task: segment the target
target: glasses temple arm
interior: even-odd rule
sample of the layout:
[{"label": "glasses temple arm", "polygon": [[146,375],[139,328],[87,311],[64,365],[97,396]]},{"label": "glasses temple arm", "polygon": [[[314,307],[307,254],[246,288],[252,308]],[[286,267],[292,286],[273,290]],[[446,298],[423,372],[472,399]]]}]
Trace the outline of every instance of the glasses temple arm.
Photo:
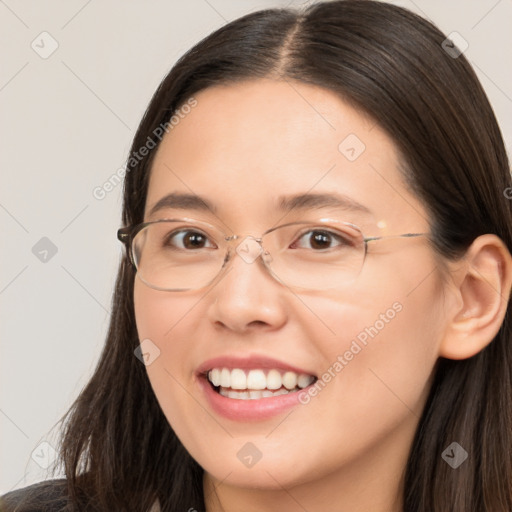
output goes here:
[{"label": "glasses temple arm", "polygon": [[427,236],[430,234],[428,233],[404,233],[406,234],[392,235],[388,235],[371,237],[367,237],[363,238],[364,242],[375,241],[383,239],[394,238],[408,238],[422,236]]}]

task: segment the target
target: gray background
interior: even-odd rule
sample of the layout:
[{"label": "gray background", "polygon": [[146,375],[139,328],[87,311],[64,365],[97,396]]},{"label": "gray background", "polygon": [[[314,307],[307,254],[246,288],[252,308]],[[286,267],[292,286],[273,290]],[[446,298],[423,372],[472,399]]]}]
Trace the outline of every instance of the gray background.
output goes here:
[{"label": "gray background", "polygon": [[[99,201],[91,194],[125,163],[132,137],[153,92],[176,59],[200,39],[232,19],[260,8],[304,4],[303,0],[263,1],[205,0],[141,2],[78,0],[36,2],[0,0],[0,45],[5,50],[0,71],[1,183],[0,191],[1,253],[0,280],[1,332],[0,387],[0,494],[46,478],[44,467],[53,461],[52,445],[56,447],[56,430],[50,432],[89,378],[99,356],[108,326],[112,288],[122,248],[115,235],[120,224],[121,184]],[[465,52],[484,85],[499,120],[509,153],[512,145],[512,0],[434,1],[408,0],[396,2],[432,20],[447,34],[456,31],[470,44]],[[51,44],[59,46],[50,56]]]}]

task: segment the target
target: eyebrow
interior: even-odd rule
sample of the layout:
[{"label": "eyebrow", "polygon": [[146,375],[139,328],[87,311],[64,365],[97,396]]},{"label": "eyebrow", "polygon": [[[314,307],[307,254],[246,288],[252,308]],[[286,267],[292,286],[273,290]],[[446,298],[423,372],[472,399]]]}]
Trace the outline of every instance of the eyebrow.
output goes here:
[{"label": "eyebrow", "polygon": [[151,216],[160,211],[168,208],[177,209],[203,211],[209,211],[216,213],[217,209],[214,205],[204,198],[195,194],[179,193],[171,193],[158,200],[157,202],[150,210],[148,215]]},{"label": "eyebrow", "polygon": [[[373,213],[367,207],[347,196],[339,194],[327,193],[302,193],[288,196],[280,196],[278,199],[278,206],[280,210],[285,211],[299,210],[300,211],[330,207],[369,214]],[[150,210],[148,215],[151,216],[160,211],[166,209],[172,209],[191,210],[215,213],[217,212],[216,206],[205,198],[195,194],[181,193],[170,193],[159,200]]]},{"label": "eyebrow", "polygon": [[330,193],[306,193],[304,194],[298,194],[290,196],[281,196],[279,199],[279,206],[281,210],[298,210],[319,209],[327,207],[332,207],[347,210],[356,211],[368,214],[372,213],[370,209],[351,198],[345,195]]}]

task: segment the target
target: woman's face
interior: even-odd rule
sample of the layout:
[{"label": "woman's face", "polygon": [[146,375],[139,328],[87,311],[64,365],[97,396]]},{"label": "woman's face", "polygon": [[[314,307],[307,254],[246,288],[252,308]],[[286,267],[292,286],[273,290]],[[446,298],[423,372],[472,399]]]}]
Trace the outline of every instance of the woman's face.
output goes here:
[{"label": "woman's face", "polygon": [[[385,465],[393,479],[405,461],[429,388],[443,326],[443,289],[438,263],[425,237],[388,239],[370,242],[362,271],[350,284],[340,282],[330,289],[297,290],[281,284],[267,272],[260,259],[250,263],[235,251],[228,271],[208,287],[190,291],[157,291],[135,278],[135,310],[139,338],[153,355],[147,370],[153,390],[168,421],[187,450],[214,479],[242,486],[264,488],[287,487],[335,474],[355,474]],[[366,237],[429,232],[426,210],[406,188],[400,175],[397,148],[379,126],[328,90],[299,83],[259,80],[208,89],[196,94],[197,103],[164,138],[154,159],[147,196],[145,220],[186,217],[208,222],[231,234],[260,236],[266,229],[286,222],[332,218],[358,225]],[[301,392],[245,400],[219,395],[199,372],[213,368],[228,368],[229,382],[239,382],[234,374],[249,376],[251,370],[263,370],[265,387],[275,387],[278,377],[294,382],[293,373],[283,377],[291,368],[319,380]],[[282,211],[280,200],[303,194],[338,194],[363,206],[320,204]],[[216,212],[187,205],[168,206],[150,215],[151,208],[169,193],[198,195],[213,205]],[[257,388],[262,372],[254,372],[249,381]],[[315,250],[304,236],[305,249]]]}]

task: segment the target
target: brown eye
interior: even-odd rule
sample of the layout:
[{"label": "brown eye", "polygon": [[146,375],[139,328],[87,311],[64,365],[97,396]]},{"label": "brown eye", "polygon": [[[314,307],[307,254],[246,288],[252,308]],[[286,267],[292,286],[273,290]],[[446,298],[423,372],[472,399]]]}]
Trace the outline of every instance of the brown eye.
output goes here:
[{"label": "brown eye", "polygon": [[349,241],[344,239],[341,235],[325,230],[310,230],[299,237],[298,241],[294,243],[294,246],[299,245],[300,248],[309,248],[317,250],[321,250],[330,249],[334,247],[340,247],[350,245]]},{"label": "brown eye", "polygon": [[180,231],[174,232],[167,236],[165,242],[164,246],[173,246],[182,249],[187,249],[191,250],[198,249],[202,249],[206,247],[213,247],[213,245],[208,246],[209,240],[207,236],[201,232],[190,230],[182,230]]}]

